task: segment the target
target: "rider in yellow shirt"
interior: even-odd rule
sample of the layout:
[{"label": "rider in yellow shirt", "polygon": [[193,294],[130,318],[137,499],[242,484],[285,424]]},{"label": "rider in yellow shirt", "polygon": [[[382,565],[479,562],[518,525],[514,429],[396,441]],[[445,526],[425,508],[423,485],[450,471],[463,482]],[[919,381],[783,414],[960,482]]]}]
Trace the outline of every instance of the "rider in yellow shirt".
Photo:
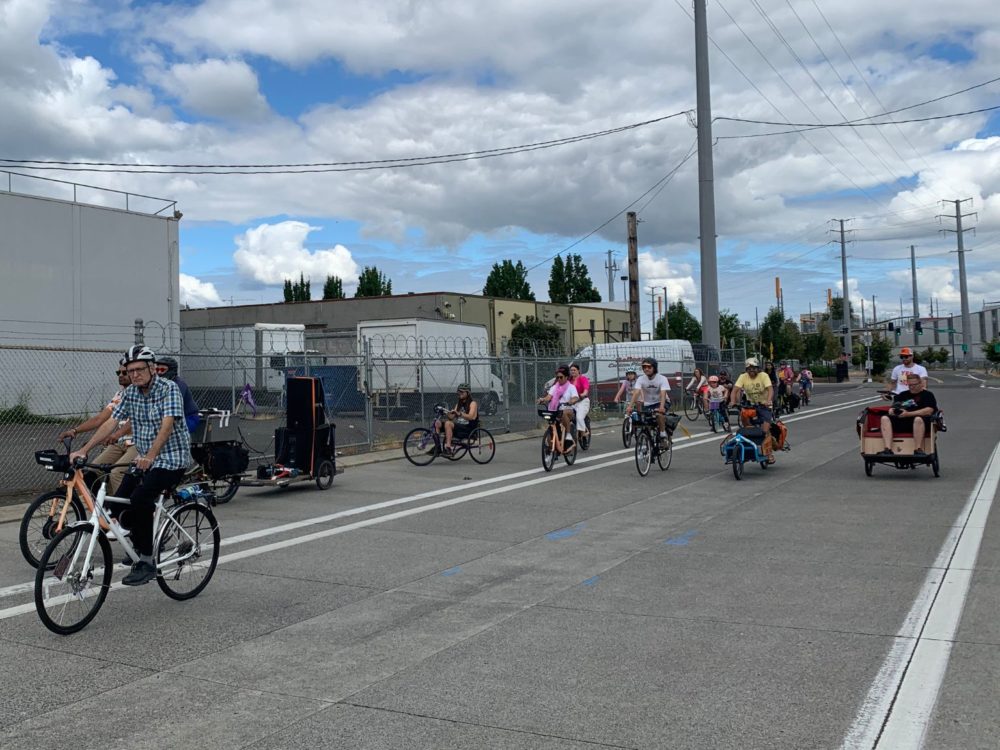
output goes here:
[{"label": "rider in yellow shirt", "polygon": [[762,422],[761,426],[764,432],[765,438],[762,448],[770,463],[774,463],[770,433],[770,429],[773,418],[770,407],[773,399],[773,385],[768,374],[760,370],[758,359],[750,358],[745,361],[745,372],[738,377],[730,396],[730,402],[733,406],[739,404],[741,396],[745,393],[750,403],[757,405],[757,413]]}]

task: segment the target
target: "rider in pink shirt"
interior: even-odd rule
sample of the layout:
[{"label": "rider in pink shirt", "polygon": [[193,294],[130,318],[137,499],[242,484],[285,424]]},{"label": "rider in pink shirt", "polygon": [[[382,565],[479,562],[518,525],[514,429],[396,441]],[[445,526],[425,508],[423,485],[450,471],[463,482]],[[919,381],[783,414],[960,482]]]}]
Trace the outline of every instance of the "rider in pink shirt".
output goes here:
[{"label": "rider in pink shirt", "polygon": [[570,365],[570,381],[577,391],[580,401],[575,405],[576,411],[577,432],[581,435],[585,434],[587,430],[585,421],[590,409],[589,379],[581,373],[579,366],[575,363]]}]

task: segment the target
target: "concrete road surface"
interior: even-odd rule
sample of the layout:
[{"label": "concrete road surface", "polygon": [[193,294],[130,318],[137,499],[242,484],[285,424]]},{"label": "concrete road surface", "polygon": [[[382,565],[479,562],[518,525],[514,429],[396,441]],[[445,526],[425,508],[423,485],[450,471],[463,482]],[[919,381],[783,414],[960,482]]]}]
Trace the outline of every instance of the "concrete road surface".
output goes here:
[{"label": "concrete road surface", "polygon": [[752,464],[737,483],[704,424],[691,425],[694,437],[678,439],[670,470],[640,477],[614,426],[605,429],[574,466],[541,472],[538,439],[501,444],[491,465],[439,460],[424,469],[396,460],[350,469],[325,493],[308,484],[282,491],[243,488],[230,504],[217,508],[224,540],[220,564],[207,590],[189,602],[171,601],[153,584],[133,590],[114,586],[97,618],[79,635],[56,637],[41,625],[31,603],[33,572],[19,556],[15,523],[0,525],[0,748],[428,748],[996,748],[1000,742],[1000,616],[1000,525],[989,515],[1000,478],[1000,391],[951,375],[932,386],[947,414],[949,431],[940,438],[942,475],[878,467],[868,479],[858,452],[855,417],[874,396],[873,385],[822,389],[810,407],[787,419],[793,449],[766,471]]}]

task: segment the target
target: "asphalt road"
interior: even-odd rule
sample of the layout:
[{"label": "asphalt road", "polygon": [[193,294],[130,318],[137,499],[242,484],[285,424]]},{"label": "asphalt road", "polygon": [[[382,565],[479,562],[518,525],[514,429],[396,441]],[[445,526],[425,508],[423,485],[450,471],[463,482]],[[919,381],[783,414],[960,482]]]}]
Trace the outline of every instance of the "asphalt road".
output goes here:
[{"label": "asphalt road", "polygon": [[97,619],[81,634],[59,638],[42,627],[23,588],[33,577],[16,548],[16,524],[0,524],[0,748],[428,748],[995,748],[1000,731],[1000,617],[1000,526],[988,516],[1000,474],[1000,390],[950,376],[932,387],[946,411],[950,431],[940,437],[942,476],[879,467],[867,479],[859,453],[854,419],[873,389],[828,389],[788,422],[793,450],[767,471],[750,465],[739,483],[722,461],[715,436],[678,440],[671,469],[641,478],[613,428],[597,437],[575,466],[541,472],[537,439],[500,444],[493,464],[439,461],[419,469],[400,459],[350,469],[325,493],[308,484],[282,491],[243,488],[231,503],[218,509],[224,540],[221,564],[207,590],[190,602],[170,601],[154,586],[112,590]]}]

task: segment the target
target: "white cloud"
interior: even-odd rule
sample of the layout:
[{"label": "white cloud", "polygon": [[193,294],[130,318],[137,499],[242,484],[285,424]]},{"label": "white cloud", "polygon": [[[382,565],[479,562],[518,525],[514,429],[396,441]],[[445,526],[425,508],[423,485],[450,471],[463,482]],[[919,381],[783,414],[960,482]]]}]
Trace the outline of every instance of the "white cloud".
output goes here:
[{"label": "white cloud", "polygon": [[232,254],[238,271],[247,278],[266,285],[280,285],[287,279],[297,280],[301,274],[313,282],[314,294],[323,290],[314,288],[323,284],[327,276],[336,276],[342,279],[345,290],[356,287],[360,269],[347,248],[339,244],[334,247],[311,251],[305,247],[308,235],[320,228],[296,221],[286,221],[276,224],[262,224],[236,237],[237,250]]},{"label": "white cloud", "polygon": [[197,278],[181,272],[179,276],[180,284],[180,301],[182,305],[188,305],[192,307],[206,307],[222,305],[222,301],[213,283],[201,281]]},{"label": "white cloud", "polygon": [[157,74],[154,69],[148,73],[159,85],[179,99],[184,107],[202,115],[224,119],[258,119],[268,114],[269,109],[266,101],[259,91],[257,75],[251,67],[241,60],[209,59],[199,63],[176,63],[165,74]]}]

